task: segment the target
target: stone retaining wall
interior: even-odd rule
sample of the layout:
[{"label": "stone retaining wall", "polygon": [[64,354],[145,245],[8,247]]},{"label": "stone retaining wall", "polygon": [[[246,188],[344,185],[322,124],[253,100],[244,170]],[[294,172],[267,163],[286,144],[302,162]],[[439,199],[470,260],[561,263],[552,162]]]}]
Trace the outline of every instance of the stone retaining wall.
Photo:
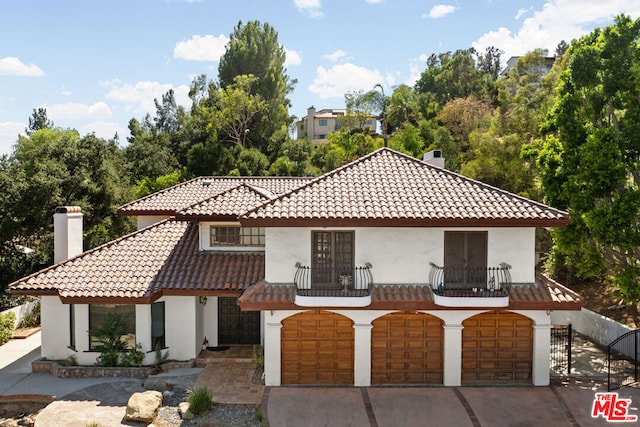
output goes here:
[{"label": "stone retaining wall", "polygon": [[[152,366],[134,367],[104,367],[96,365],[94,366],[64,366],[54,361],[41,358],[32,362],[32,372],[37,373],[49,373],[61,378],[105,377],[145,378],[158,372],[157,368]],[[162,363],[159,371],[165,371],[176,368],[194,367],[194,360],[184,362],[176,361]]]}]

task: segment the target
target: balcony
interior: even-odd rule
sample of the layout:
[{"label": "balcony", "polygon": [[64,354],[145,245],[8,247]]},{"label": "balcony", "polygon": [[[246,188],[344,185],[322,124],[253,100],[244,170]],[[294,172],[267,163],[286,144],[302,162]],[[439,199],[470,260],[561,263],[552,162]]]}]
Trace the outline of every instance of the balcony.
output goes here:
[{"label": "balcony", "polygon": [[358,266],[350,268],[316,268],[303,265],[297,261],[294,279],[296,286],[296,294],[295,301],[296,305],[308,307],[328,306],[341,307],[361,307],[368,306],[371,301],[371,287],[373,283],[373,278],[371,272],[372,265],[366,262],[364,266]]},{"label": "balcony", "polygon": [[452,266],[439,266],[430,262],[431,269],[429,275],[429,281],[434,297],[434,302],[438,305],[449,307],[506,307],[509,303],[508,287],[512,283],[510,272],[511,266],[505,263],[500,263],[498,267],[474,267]]}]

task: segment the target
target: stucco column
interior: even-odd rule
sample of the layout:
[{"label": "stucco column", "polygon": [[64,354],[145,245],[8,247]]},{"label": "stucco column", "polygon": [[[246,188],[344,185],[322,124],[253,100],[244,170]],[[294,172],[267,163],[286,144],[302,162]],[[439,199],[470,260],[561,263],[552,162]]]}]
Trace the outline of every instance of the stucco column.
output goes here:
[{"label": "stucco column", "polygon": [[371,386],[371,332],[372,326],[370,323],[362,324],[353,323],[354,333],[354,386]]},{"label": "stucco column", "polygon": [[265,325],[264,350],[264,359],[265,385],[270,386],[281,386],[281,334],[282,322],[271,322],[267,321]]},{"label": "stucco column", "polygon": [[444,349],[443,354],[444,361],[443,372],[443,385],[448,386],[461,386],[461,380],[462,348],[462,324],[449,324],[445,323],[443,326],[444,332]]},{"label": "stucco column", "polygon": [[548,386],[550,382],[550,337],[551,325],[548,323],[543,324],[535,323],[533,327],[533,340],[532,375],[532,383],[536,386]]}]

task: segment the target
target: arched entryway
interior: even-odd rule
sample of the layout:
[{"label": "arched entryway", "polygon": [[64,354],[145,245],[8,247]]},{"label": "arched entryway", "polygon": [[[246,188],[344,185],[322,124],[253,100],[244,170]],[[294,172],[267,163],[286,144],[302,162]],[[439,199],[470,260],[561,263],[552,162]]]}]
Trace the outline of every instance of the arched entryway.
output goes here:
[{"label": "arched entryway", "polygon": [[532,384],[533,333],[533,321],[522,315],[504,311],[494,311],[476,315],[463,321],[462,340],[462,384]]},{"label": "arched entryway", "polygon": [[443,384],[443,332],[442,321],[434,316],[423,313],[398,312],[385,315],[372,321],[371,352],[371,384]]},{"label": "arched entryway", "polygon": [[332,312],[316,310],[298,314],[282,320],[281,339],[281,384],[354,384],[354,337],[353,320]]}]

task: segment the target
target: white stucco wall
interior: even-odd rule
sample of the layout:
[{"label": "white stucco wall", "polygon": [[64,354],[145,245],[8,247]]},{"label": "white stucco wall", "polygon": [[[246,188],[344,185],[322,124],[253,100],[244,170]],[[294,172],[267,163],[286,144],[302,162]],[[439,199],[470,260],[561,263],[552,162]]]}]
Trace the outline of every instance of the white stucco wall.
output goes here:
[{"label": "white stucco wall", "polygon": [[[454,229],[434,228],[372,228],[322,229],[323,230],[353,230],[355,234],[355,265],[360,266],[367,262],[371,262],[374,283],[395,284],[427,284],[430,267],[429,261],[442,266],[444,261],[444,232],[448,230],[455,231],[488,231],[488,266],[498,266],[502,261],[512,266],[511,273],[513,282],[533,282],[535,278],[535,228],[458,228]],[[296,262],[309,266],[311,261],[311,231],[320,229],[306,228],[266,228],[266,264],[265,279],[272,283],[293,283]]]},{"label": "white stucco wall", "polygon": [[63,304],[57,296],[41,296],[41,356],[50,359],[64,359],[75,352],[68,348],[70,342],[69,325],[69,306]]},{"label": "white stucco wall", "polygon": [[138,216],[137,219],[137,229],[139,230],[141,229],[160,222],[168,218],[167,216]]},{"label": "white stucco wall", "polygon": [[202,330],[198,336],[195,323],[197,316],[196,312],[198,310],[198,297],[190,296],[171,296],[162,298],[165,302],[165,322],[166,344],[170,353],[169,358],[177,360],[188,360],[195,357],[201,349],[203,337]]}]

